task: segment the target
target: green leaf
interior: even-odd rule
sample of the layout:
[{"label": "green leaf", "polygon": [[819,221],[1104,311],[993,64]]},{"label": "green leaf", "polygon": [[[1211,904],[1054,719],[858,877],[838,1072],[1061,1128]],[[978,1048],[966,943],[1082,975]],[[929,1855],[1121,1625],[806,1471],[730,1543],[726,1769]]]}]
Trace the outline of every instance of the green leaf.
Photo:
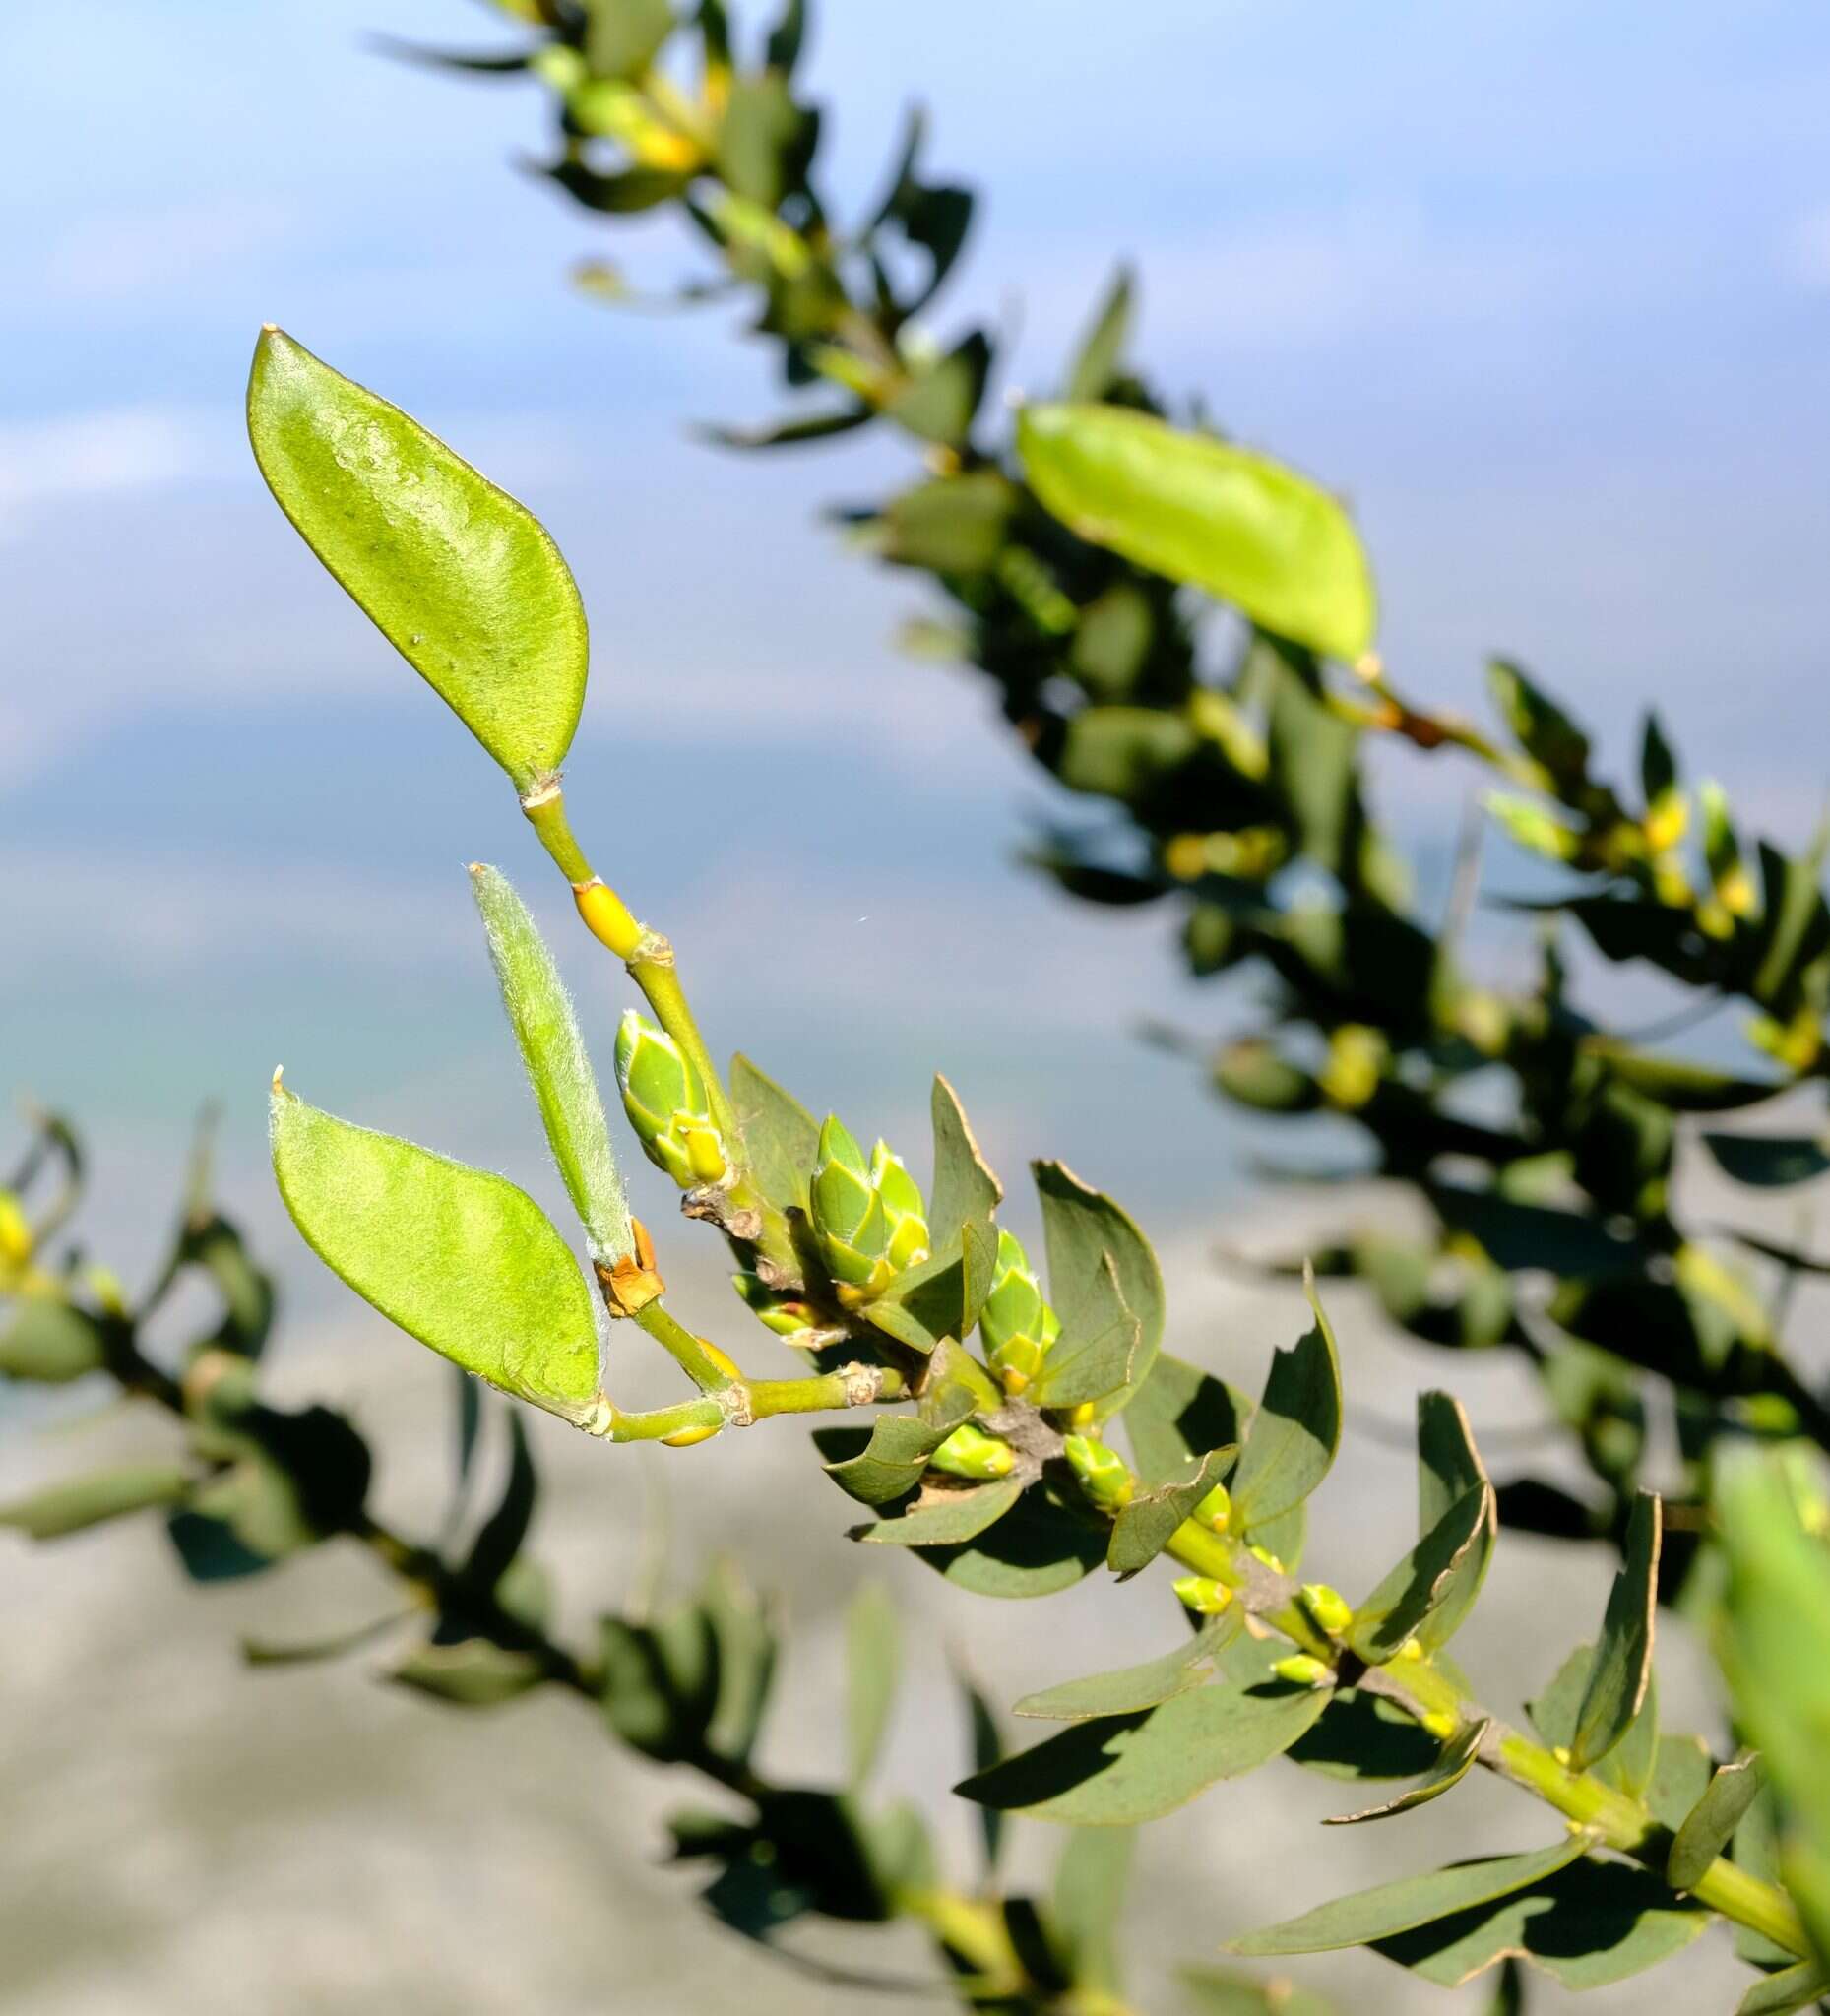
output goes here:
[{"label": "green leaf", "polygon": [[1034,1386],[1034,1401],[1038,1407],[1062,1409],[1097,1401],[1124,1388],[1131,1376],[1142,1331],[1138,1319],[1124,1301],[1110,1255],[1104,1255],[1097,1273],[1077,1286],[1068,1297],[1052,1296],[1062,1328]]},{"label": "green leaf", "polygon": [[638,79],[649,67],[677,25],[670,0],[599,0],[585,10],[586,26],[583,50],[591,76],[600,79]]},{"label": "green leaf", "polygon": [[1438,1986],[1457,1986],[1510,1955],[1520,1955],[1572,1991],[1601,1986],[1629,1978],[1668,1959],[1697,1937],[1712,1921],[1708,1911],[1674,1903],[1668,1889],[1647,1870],[1585,1858],[1525,1889],[1376,1944],[1375,1950]]},{"label": "green leaf", "polygon": [[1045,1482],[1030,1486],[1012,1510],[979,1536],[960,1546],[922,1548],[917,1557],[940,1571],[953,1585],[976,1594],[1002,1599],[1028,1599],[1053,1594],[1074,1584],[1104,1560],[1107,1537],[1105,1523],[1094,1521],[1081,1506],[1065,1506]]},{"label": "green leaf", "polygon": [[901,1660],[900,1625],[895,1606],[880,1583],[866,1582],[860,1586],[848,1611],[846,1626],[846,1712],[848,1784],[855,1791],[870,1777],[878,1760],[894,1707]]},{"label": "green leaf", "polygon": [[[1830,1557],[1821,1539],[1806,1531],[1781,1464],[1745,1460],[1724,1479],[1717,1501],[1731,1572],[1720,1654],[1741,1726],[1760,1748],[1780,1811],[1779,1867],[1820,1956],[1830,1955],[1830,1773],[1825,1773],[1825,1730],[1830,1727]],[[1768,1804],[1756,1799],[1749,1821]]]},{"label": "green leaf", "polygon": [[1240,1634],[1244,1619],[1243,1606],[1234,1603],[1172,1652],[1135,1666],[1061,1684],[1021,1698],[1014,1705],[1014,1714],[1031,1718],[1077,1722],[1137,1713],[1155,1707],[1205,1682],[1212,1674],[1216,1658]]},{"label": "green leaf", "polygon": [[[987,1771],[1002,1758],[1004,1750],[996,1714],[981,1687],[956,1654],[954,1671],[966,1709],[973,1769],[976,1774]],[[1003,1840],[1003,1815],[994,1808],[982,1806],[977,1808],[984,1853],[984,1867],[987,1875],[995,1872]]]},{"label": "green leaf", "polygon": [[1472,1490],[1486,1488],[1489,1513],[1468,1552],[1455,1565],[1437,1595],[1433,1608],[1416,1629],[1426,1650],[1436,1650],[1450,1641],[1478,1598],[1488,1569],[1496,1538],[1497,1517],[1487,1474],[1474,1442],[1471,1426],[1460,1402],[1445,1392],[1423,1392],[1418,1396],[1419,1492],[1419,1534],[1428,1534]]},{"label": "green leaf", "polygon": [[974,1540],[1013,1509],[1025,1488],[1020,1479],[1008,1478],[985,1483],[965,1485],[930,1479],[920,1496],[900,1516],[858,1530],[854,1537],[869,1543],[914,1546],[958,1545]]},{"label": "green leaf", "polygon": [[1134,277],[1128,265],[1120,266],[1094,321],[1082,343],[1069,373],[1064,396],[1071,405],[1100,401],[1117,374],[1130,333],[1134,300]]},{"label": "green leaf", "polygon": [[964,1796],[1035,1818],[1080,1825],[1128,1825],[1152,1819],[1180,1806],[1218,1780],[1239,1777],[1286,1750],[1320,1716],[1327,1690],[1282,1683],[1269,1670],[1275,1652],[1242,1641],[1233,1649],[1236,1670],[1142,1713],[1083,1722],[955,1788]]},{"label": "green leaf", "polygon": [[1715,1772],[1701,1797],[1677,1830],[1666,1865],[1667,1879],[1674,1890],[1690,1891],[1719,1856],[1723,1855],[1762,1783],[1756,1754],[1746,1752]]},{"label": "green leaf", "polygon": [[963,1339],[975,1326],[993,1278],[998,1242],[992,1217],[1003,1196],[1002,1186],[983,1160],[958,1097],[944,1077],[936,1076],[932,1097],[934,1166],[928,1220],[935,1251],[951,1248],[957,1240],[961,1247],[964,1296],[961,1328],[953,1334]]},{"label": "green leaf", "polygon": [[[1572,1650],[1543,1694],[1527,1704],[1528,1715],[1545,1743],[1553,1748],[1572,1749],[1579,1717],[1593,1677],[1596,1648],[1585,1645]],[[1593,1766],[1598,1777],[1636,1798],[1646,1793],[1657,1771],[1660,1748],[1656,1679],[1649,1677],[1643,1702],[1622,1739]]]},{"label": "green leaf", "polygon": [[397,1626],[417,1613],[410,1609],[398,1609],[354,1627],[309,1641],[278,1642],[244,1635],[241,1641],[242,1656],[247,1665],[260,1667],[315,1664],[344,1656]]},{"label": "green leaf", "polygon": [[485,1591],[493,1591],[520,1554],[533,1519],[537,1493],[537,1480],[521,1414],[513,1409],[505,1414],[511,1458],[501,1499],[476,1536],[463,1573]]},{"label": "green leaf", "polygon": [[1229,1970],[1189,1966],[1178,1971],[1178,1978],[1187,1990],[1192,2006],[1204,2016],[1335,2016],[1335,2005],[1303,1986],[1278,1975],[1263,1979]]},{"label": "green leaf", "polygon": [[1248,1427],[1231,1492],[1240,1524],[1254,1527],[1279,1517],[1304,1501],[1326,1477],[1339,1446],[1342,1410],[1341,1375],[1335,1338],[1310,1280],[1305,1289],[1316,1321],[1293,1350],[1276,1352],[1261,1405]]},{"label": "green leaf", "polygon": [[112,1519],[153,1507],[173,1504],[186,1494],[187,1474],[177,1465],[147,1463],[113,1469],[50,1485],[0,1508],[0,1526],[12,1527],[38,1541],[58,1538]]},{"label": "green leaf", "polygon": [[1418,1777],[1434,1769],[1440,1757],[1440,1742],[1394,1703],[1352,1686],[1335,1692],[1315,1726],[1290,1750],[1291,1761],[1323,1776],[1355,1782]]},{"label": "green leaf", "polygon": [[538,1685],[544,1676],[539,1661],[531,1654],[507,1649],[483,1638],[469,1638],[454,1644],[425,1644],[409,1655],[387,1675],[392,1681],[460,1707],[493,1707],[518,1697]]},{"label": "green leaf", "polygon": [[1830,1992],[1830,1972],[1816,1961],[1801,1961],[1762,1980],[1749,1988],[1736,2007],[1735,2016],[1786,2016],[1791,2012],[1808,2007]]},{"label": "green leaf", "polygon": [[518,894],[497,869],[478,863],[472,866],[473,888],[507,1012],[559,1173],[585,1230],[592,1260],[608,1264],[633,1255],[634,1237],[627,1201],[615,1162],[600,1097],[570,1000],[550,953]]},{"label": "green leaf", "polygon": [[[846,1493],[868,1505],[886,1504],[910,1492],[920,1482],[928,1459],[972,1409],[971,1395],[962,1395],[948,1418],[927,1419],[913,1416],[878,1416],[862,1448],[828,1461],[826,1471]],[[815,1439],[825,1454],[855,1438],[856,1430],[817,1430]]]},{"label": "green leaf", "polygon": [[1327,655],[1353,661],[1372,642],[1375,596],[1363,549],[1345,511],[1328,492],[1270,458],[1204,436],[1182,433],[1143,413],[1096,405],[1033,405],[1022,410],[1017,442],[1027,475],[1044,507],[1083,537],[1174,580],[1193,584],[1241,609],[1255,624]]},{"label": "green leaf", "polygon": [[994,567],[1004,547],[1012,516],[1019,502],[1019,492],[1006,478],[989,470],[929,479],[900,494],[891,502],[879,525],[884,559],[948,577],[982,574]]},{"label": "green leaf", "polygon": [[1654,1768],[1645,1792],[1646,1801],[1658,1822],[1675,1832],[1703,1795],[1715,1768],[1707,1743],[1696,1735],[1661,1734],[1657,1742]]},{"label": "green leaf", "polygon": [[1042,1213],[1051,1301],[1066,1328],[1069,1309],[1100,1271],[1102,1254],[1109,1254],[1123,1301],[1139,1324],[1139,1338],[1126,1386],[1103,1398],[1095,1412],[1102,1421],[1121,1410],[1149,1374],[1160,1349],[1167,1309],[1161,1271],[1152,1247],[1127,1213],[1106,1196],[1089,1187],[1061,1163],[1040,1162],[1031,1165]]},{"label": "green leaf", "polygon": [[1786,1187],[1816,1179],[1830,1169],[1830,1157],[1821,1138],[1797,1136],[1771,1137],[1706,1131],[1701,1138],[1719,1166],[1733,1180],[1752,1187],[1771,1188]]},{"label": "green leaf", "polygon": [[1603,1058],[1611,1077],[1672,1111],[1695,1113],[1731,1111],[1772,1099],[1788,1088],[1781,1082],[1742,1079],[1685,1060],[1651,1055],[1612,1040],[1590,1038],[1583,1044],[1583,1054]]},{"label": "green leaf", "polygon": [[1442,1601],[1455,1592],[1458,1575],[1483,1539],[1489,1542],[1496,1522],[1492,1487],[1483,1482],[1467,1491],[1356,1609],[1346,1640],[1357,1655],[1373,1667],[1394,1659],[1410,1637],[1420,1636]]},{"label": "green leaf", "polygon": [[18,1301],[14,1322],[0,1335],[0,1374],[15,1379],[54,1384],[66,1383],[102,1368],[106,1360],[105,1333],[99,1321],[55,1295],[27,1294]]},{"label": "green leaf", "polygon": [[1285,1922],[1226,1942],[1225,1950],[1243,1957],[1268,1957],[1335,1950],[1383,1940],[1508,1896],[1559,1871],[1582,1855],[1587,1843],[1573,1836],[1542,1851],[1473,1860],[1390,1883],[1329,1903]]},{"label": "green leaf", "polygon": [[1164,1483],[1208,1450],[1240,1442],[1251,1409],[1244,1397],[1211,1374],[1168,1354],[1160,1354],[1148,1377],[1139,1382],[1123,1418],[1139,1475],[1149,1486]]},{"label": "green leaf", "polygon": [[1645,1700],[1651,1675],[1657,1598],[1657,1573],[1661,1543],[1661,1505],[1656,1493],[1638,1493],[1629,1521],[1622,1568],[1614,1580],[1602,1626],[1602,1633],[1569,1743],[1571,1769],[1580,1773],[1604,1757],[1624,1737]]},{"label": "green leaf", "polygon": [[1056,1865],[1048,1916],[1061,1964],[1073,1987],[1111,1996],[1118,1990],[1117,1927],[1124,1909],[1136,1843],[1133,1830],[1118,1828],[1079,1830],[1069,1837]]},{"label": "green leaf", "polygon": [[760,1600],[728,1559],[719,1558],[708,1573],[700,1605],[711,1629],[717,1653],[718,1681],[717,1704],[707,1729],[707,1743],[717,1755],[741,1765],[754,1747],[773,1683],[778,1649],[776,1629],[769,1605]]},{"label": "green leaf", "polygon": [[587,623],[575,583],[556,547],[534,517],[398,409],[328,367],[283,333],[269,327],[257,343],[248,393],[248,424],[257,463],[281,507],[334,577],[464,722],[524,794],[560,767],[570,745],[582,706],[587,673]]},{"label": "green leaf", "polygon": [[809,1177],[818,1160],[819,1124],[799,1102],[739,1052],[730,1065],[730,1095],[752,1173],[767,1200],[781,1210],[807,1210]]},{"label": "green leaf", "polygon": [[1133,1499],[1118,1511],[1107,1551],[1107,1565],[1122,1578],[1136,1574],[1162,1552],[1177,1530],[1216,1483],[1225,1479],[1238,1453],[1236,1444],[1208,1452],[1188,1473]]},{"label": "green leaf", "polygon": [[953,349],[915,377],[883,408],[884,415],[917,439],[953,447],[965,441],[982,400],[992,358],[990,343],[982,331],[973,331]]},{"label": "green leaf", "polygon": [[348,1124],[303,1102],[276,1082],[271,1112],[273,1162],[281,1194],[301,1235],[335,1273],[404,1331],[488,1382],[579,1424],[589,1421],[598,1403],[598,1336],[592,1296],[576,1260],[534,1200],[503,1178],[448,1160],[403,1140]]},{"label": "green leaf", "polygon": [[1324,1825],[1354,1824],[1399,1814],[1430,1801],[1451,1790],[1465,1778],[1477,1760],[1481,1744],[1488,1726],[1484,1720],[1464,1725],[1445,1744],[1429,1776],[1420,1783],[1389,1800],[1326,1819]]}]

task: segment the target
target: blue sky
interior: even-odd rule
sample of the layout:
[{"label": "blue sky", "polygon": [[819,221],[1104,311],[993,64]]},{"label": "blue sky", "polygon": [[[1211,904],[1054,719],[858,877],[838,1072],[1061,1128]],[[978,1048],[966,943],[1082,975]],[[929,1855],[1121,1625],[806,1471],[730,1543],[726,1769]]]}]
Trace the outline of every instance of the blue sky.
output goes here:
[{"label": "blue sky", "polygon": [[[415,411],[535,505],[570,554],[593,615],[597,669],[572,789],[595,853],[682,943],[712,1026],[866,1128],[916,1128],[927,1068],[948,1066],[1003,1158],[1058,1151],[1141,1203],[1220,1178],[1231,1137],[1182,1071],[1126,1035],[1140,1012],[1212,1018],[1210,999],[1178,984],[1157,920],[1074,914],[1011,865],[1024,816],[1046,801],[969,680],[898,659],[891,641],[916,591],[847,556],[816,514],[906,470],[891,443],[747,463],[697,446],[684,422],[773,411],[766,360],[719,315],[668,321],[606,314],[567,286],[571,264],[605,251],[654,286],[688,270],[690,249],[663,227],[608,237],[515,165],[546,145],[539,94],[407,70],[364,47],[369,31],[483,47],[512,38],[487,9],[452,0],[173,0],[12,10],[0,28],[8,284],[0,304],[0,1040],[5,1087],[52,1093],[118,1146],[103,1178],[136,1195],[205,1094],[229,1097],[231,1167],[259,1165],[260,1090],[276,1057],[307,1095],[512,1166],[526,1127],[469,914],[461,863],[480,853],[544,886],[499,780],[315,568],[259,489],[240,435],[239,397],[252,332],[267,317]],[[810,70],[834,116],[836,185],[865,200],[912,96],[931,104],[934,163],[984,185],[990,201],[941,332],[974,311],[1019,333],[1007,384],[1044,385],[1119,254],[1143,273],[1140,354],[1161,381],[1352,495],[1381,575],[1387,655],[1409,687],[1472,703],[1487,650],[1520,655],[1618,737],[1656,692],[1679,740],[1783,835],[1804,832],[1825,785],[1825,554],[1830,528],[1830,14],[1795,5],[1303,5],[1147,0],[1116,17],[1096,1],[826,0]],[[1398,769],[1388,785],[1421,843],[1439,839],[1463,786],[1441,769]],[[719,806],[696,836],[667,818],[667,779],[690,764]],[[616,988],[566,941],[583,999],[607,1033]]]}]

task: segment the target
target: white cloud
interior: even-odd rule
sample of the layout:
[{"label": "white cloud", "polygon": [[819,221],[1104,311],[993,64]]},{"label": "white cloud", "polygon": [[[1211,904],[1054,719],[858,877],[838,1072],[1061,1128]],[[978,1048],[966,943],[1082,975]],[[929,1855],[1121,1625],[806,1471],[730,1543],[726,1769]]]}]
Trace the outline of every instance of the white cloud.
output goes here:
[{"label": "white cloud", "polygon": [[40,506],[59,501],[160,488],[206,473],[214,461],[209,427],[195,414],[169,407],[142,405],[0,424],[0,536],[17,533]]}]

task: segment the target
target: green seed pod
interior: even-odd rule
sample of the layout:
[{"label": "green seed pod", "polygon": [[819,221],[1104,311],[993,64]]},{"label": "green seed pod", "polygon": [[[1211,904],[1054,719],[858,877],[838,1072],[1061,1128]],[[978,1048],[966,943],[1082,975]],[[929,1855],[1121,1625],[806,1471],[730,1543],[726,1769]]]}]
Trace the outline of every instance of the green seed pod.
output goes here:
[{"label": "green seed pod", "polygon": [[857,1142],[835,1116],[829,1116],[820,1130],[817,1164],[810,1184],[810,1216],[826,1266],[848,1301],[864,1301],[879,1293],[896,1272],[887,1255],[892,1231],[885,1206]]},{"label": "green seed pod", "polygon": [[1024,1392],[1037,1376],[1059,1329],[1058,1322],[1043,1296],[1037,1276],[1030,1267],[1023,1246],[1010,1231],[1000,1228],[997,1255],[990,1292],[979,1315],[980,1332],[989,1364],[1013,1397]]},{"label": "green seed pod", "polygon": [[615,1042],[614,1065],[625,1111],[645,1155],[685,1189],[720,1180],[727,1164],[722,1141],[712,1122],[704,1080],[670,1036],[632,1008],[624,1014]]},{"label": "green seed pod", "polygon": [[1232,1600],[1233,1591],[1211,1577],[1191,1574],[1178,1578],[1172,1585],[1173,1593],[1192,1613],[1204,1616],[1216,1615],[1224,1611]]},{"label": "green seed pod", "polygon": [[1231,1509],[1230,1494],[1224,1484],[1216,1484],[1197,1506],[1191,1516],[1196,1523],[1217,1534],[1228,1532]]},{"label": "green seed pod", "polygon": [[1329,1685],[1335,1683],[1335,1672],[1320,1660],[1306,1654],[1295,1654],[1280,1660],[1273,1666],[1273,1672],[1280,1678],[1292,1684],[1313,1686]]},{"label": "green seed pod", "polygon": [[1338,1591],[1324,1583],[1303,1584],[1302,1593],[1306,1608],[1317,1627],[1331,1636],[1340,1636],[1353,1622],[1353,1610]]},{"label": "green seed pod", "polygon": [[880,1138],[873,1148],[870,1166],[870,1180],[880,1200],[890,1232],[885,1255],[897,1273],[928,1257],[929,1237],[924,1202],[918,1186],[907,1171],[902,1162]]},{"label": "green seed pod", "polygon": [[753,1273],[739,1272],[730,1277],[735,1292],[770,1331],[791,1342],[797,1342],[803,1335],[819,1328],[816,1312],[805,1302],[779,1294]]},{"label": "green seed pod", "polygon": [[1007,1476],[1015,1464],[1014,1452],[1008,1444],[968,1421],[953,1431],[928,1458],[929,1467],[949,1475],[975,1480],[992,1480]]},{"label": "green seed pod", "polygon": [[1135,1491],[1136,1481],[1128,1467],[1117,1453],[1099,1440],[1080,1434],[1070,1434],[1064,1439],[1063,1452],[1089,1500],[1102,1511],[1116,1512],[1130,1501]]}]

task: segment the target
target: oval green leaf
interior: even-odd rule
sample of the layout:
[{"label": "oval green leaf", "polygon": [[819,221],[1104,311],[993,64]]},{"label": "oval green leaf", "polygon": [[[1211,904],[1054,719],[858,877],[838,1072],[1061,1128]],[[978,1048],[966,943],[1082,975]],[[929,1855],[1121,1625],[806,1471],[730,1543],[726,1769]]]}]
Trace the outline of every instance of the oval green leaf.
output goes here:
[{"label": "oval green leaf", "polygon": [[490,1384],[584,1426],[598,1400],[598,1336],[592,1296],[574,1255],[534,1200],[502,1177],[456,1163],[406,1141],[341,1121],[286,1093],[276,1077],[271,1116],[273,1162],[281,1194],[303,1238],[340,1278],[406,1332]]},{"label": "oval green leaf", "polygon": [[1018,443],[1028,479],[1045,508],[1083,537],[1171,579],[1196,585],[1233,605],[1265,629],[1330,656],[1352,661],[1369,648],[1376,618],[1375,593],[1362,545],[1344,508],[1327,491],[1269,457],[1206,436],[1183,433],[1144,413],[1104,406],[1063,404],[1027,406],[1019,418]]},{"label": "oval green leaf", "polygon": [[257,462],[279,504],[320,560],[390,641],[452,708],[524,794],[558,768],[570,747],[584,698],[588,658],[586,620],[576,585],[557,547],[534,516],[399,409],[327,366],[283,332],[269,326],[257,342],[247,398],[249,434]]}]

